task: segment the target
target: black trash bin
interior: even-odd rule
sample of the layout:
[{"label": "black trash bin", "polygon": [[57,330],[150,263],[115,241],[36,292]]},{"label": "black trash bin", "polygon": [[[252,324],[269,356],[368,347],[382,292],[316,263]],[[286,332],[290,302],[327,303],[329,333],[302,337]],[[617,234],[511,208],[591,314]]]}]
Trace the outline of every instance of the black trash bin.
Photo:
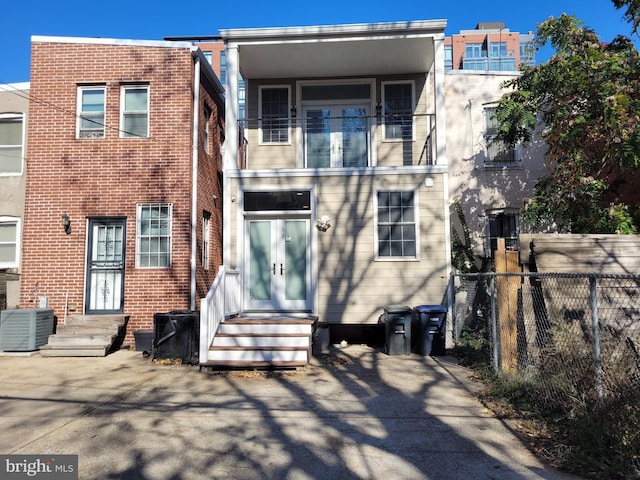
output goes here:
[{"label": "black trash bin", "polygon": [[384,307],[384,312],[379,319],[379,323],[383,323],[385,327],[385,350],[388,355],[406,355],[411,353],[411,324],[413,311],[410,307],[402,305],[391,305]]},{"label": "black trash bin", "polygon": [[439,305],[421,305],[414,308],[414,326],[413,333],[414,345],[416,353],[425,356],[445,354],[446,307]]},{"label": "black trash bin", "polygon": [[154,316],[154,324],[153,355],[153,359],[180,359],[183,364],[188,364],[195,365],[199,363],[199,311],[175,311],[164,313],[156,313]]}]

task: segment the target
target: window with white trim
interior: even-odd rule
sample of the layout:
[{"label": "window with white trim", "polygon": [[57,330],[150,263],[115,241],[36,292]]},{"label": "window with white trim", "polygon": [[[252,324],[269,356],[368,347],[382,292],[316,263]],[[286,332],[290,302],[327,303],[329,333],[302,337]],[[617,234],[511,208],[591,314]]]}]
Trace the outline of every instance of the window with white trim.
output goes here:
[{"label": "window with white trim", "polygon": [[384,125],[384,140],[402,140],[404,141],[413,139],[413,119],[414,97],[414,82],[383,82],[382,86],[383,98],[382,98]]},{"label": "window with white trim", "polygon": [[387,258],[414,259],[418,257],[417,218],[415,202],[415,191],[378,191],[376,195],[376,216],[377,254],[378,258]]},{"label": "window with white trim", "polygon": [[485,166],[512,166],[517,165],[520,159],[520,150],[518,146],[514,148],[510,148],[502,141],[498,139],[499,125],[496,114],[497,106],[490,106],[484,108],[485,124]]},{"label": "window with white trim", "polygon": [[5,175],[18,175],[22,173],[23,167],[24,119],[22,114],[4,114],[0,116],[0,174]]},{"label": "window with white trim", "polygon": [[168,203],[137,204],[136,261],[136,266],[140,268],[166,268],[171,266],[171,258],[172,204]]},{"label": "window with white trim", "polygon": [[121,88],[121,137],[125,138],[136,137],[148,137],[149,125],[149,87],[144,85],[128,85]]},{"label": "window with white trim", "polygon": [[19,264],[20,225],[20,219],[16,217],[0,217],[0,268],[18,268]]},{"label": "window with white trim", "polygon": [[203,212],[202,233],[202,263],[204,270],[209,270],[210,266],[210,233],[211,235],[210,227],[211,213],[206,211]]},{"label": "window with white trim", "polygon": [[260,98],[259,106],[260,110],[259,115],[260,119],[261,143],[289,143],[289,123],[290,101],[289,87],[268,87],[264,86],[259,88]]},{"label": "window with white trim", "polygon": [[211,138],[210,134],[211,130],[211,125],[212,111],[209,106],[205,105],[204,108],[204,114],[205,120],[203,137],[204,151],[209,154],[211,153]]},{"label": "window with white trim", "polygon": [[100,86],[87,86],[78,88],[77,138],[104,138],[105,134],[105,88]]}]

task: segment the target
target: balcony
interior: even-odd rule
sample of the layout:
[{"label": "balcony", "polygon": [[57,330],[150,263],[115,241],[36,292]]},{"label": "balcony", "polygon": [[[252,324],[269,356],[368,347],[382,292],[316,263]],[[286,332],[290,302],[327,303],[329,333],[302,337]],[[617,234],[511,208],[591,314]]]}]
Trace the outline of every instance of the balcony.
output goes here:
[{"label": "balcony", "polygon": [[463,57],[463,69],[466,70],[489,71],[516,71],[516,60],[514,56],[496,57],[488,57]]},{"label": "balcony", "polygon": [[300,116],[247,119],[239,121],[240,142],[238,152],[238,165],[240,169],[297,168],[311,169],[424,166],[437,164],[435,126],[435,114],[392,114],[369,115],[366,108],[341,106],[341,115],[333,115],[330,108],[306,107]]}]

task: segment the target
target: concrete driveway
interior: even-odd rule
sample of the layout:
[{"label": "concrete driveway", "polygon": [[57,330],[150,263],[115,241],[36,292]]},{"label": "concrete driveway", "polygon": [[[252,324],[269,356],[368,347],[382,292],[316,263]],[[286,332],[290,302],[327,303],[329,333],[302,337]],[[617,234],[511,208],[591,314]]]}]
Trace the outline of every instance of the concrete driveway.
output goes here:
[{"label": "concrete driveway", "polygon": [[503,422],[491,416],[473,396],[469,372],[447,357],[389,356],[372,347],[357,345],[335,350],[301,370],[278,372],[207,372],[191,366],[155,363],[138,352],[122,350],[103,358],[0,357],[0,454],[78,454],[80,479],[385,479],[575,479],[544,466],[522,444]]}]

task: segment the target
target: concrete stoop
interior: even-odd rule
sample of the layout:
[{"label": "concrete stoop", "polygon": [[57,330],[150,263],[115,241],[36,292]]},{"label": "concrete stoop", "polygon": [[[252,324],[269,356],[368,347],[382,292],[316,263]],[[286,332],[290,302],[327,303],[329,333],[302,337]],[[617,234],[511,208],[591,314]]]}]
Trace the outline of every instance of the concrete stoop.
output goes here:
[{"label": "concrete stoop", "polygon": [[81,315],[67,317],[65,323],[57,327],[56,333],[49,336],[47,344],[40,347],[40,355],[50,357],[85,357],[92,356],[97,357],[106,356],[109,351],[117,347],[123,340],[128,317],[124,315]]}]

